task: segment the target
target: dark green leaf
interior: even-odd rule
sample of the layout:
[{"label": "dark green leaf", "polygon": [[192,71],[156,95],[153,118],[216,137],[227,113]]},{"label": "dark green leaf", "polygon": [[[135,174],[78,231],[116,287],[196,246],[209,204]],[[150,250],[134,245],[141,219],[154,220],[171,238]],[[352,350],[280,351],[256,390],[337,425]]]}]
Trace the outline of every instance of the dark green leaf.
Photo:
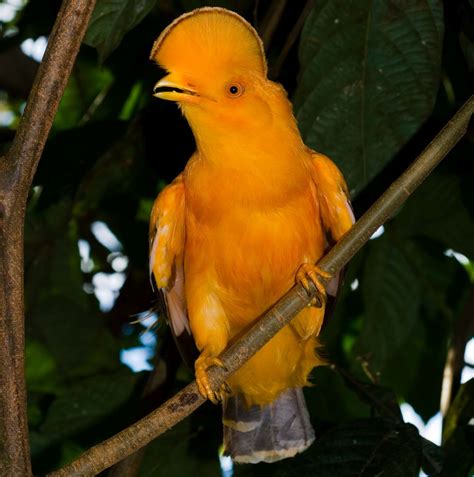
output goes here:
[{"label": "dark green leaf", "polygon": [[339,371],[347,386],[355,392],[361,401],[366,403],[372,407],[377,413],[380,416],[398,422],[402,422],[402,416],[395,394],[391,390],[366,382],[361,381],[343,370],[339,370]]},{"label": "dark green leaf", "polygon": [[133,389],[136,377],[127,371],[118,373],[96,376],[77,381],[75,384],[53,402],[49,409],[45,420],[41,428],[41,433],[52,434],[58,437],[70,435],[91,425],[113,412],[128,399]]},{"label": "dark green leaf", "polygon": [[51,353],[39,342],[27,339],[25,349],[25,372],[28,390],[30,392],[38,392],[55,393],[59,391],[58,380],[56,373],[56,363]]},{"label": "dark green leaf", "polygon": [[184,11],[189,11],[194,9],[208,6],[217,7],[221,7],[236,11],[242,14],[254,2],[251,0],[240,0],[237,2],[234,0],[180,0]]},{"label": "dark green leaf", "polygon": [[119,46],[125,34],[142,21],[155,5],[156,0],[102,0],[96,4],[84,42],[98,50],[100,60],[103,61],[114,50]]},{"label": "dark green leaf", "polygon": [[370,243],[369,254],[361,282],[366,310],[364,328],[356,348],[358,352],[376,371],[382,369],[393,352],[403,347],[411,335],[416,323],[420,301],[420,284],[409,261],[391,237],[388,230],[383,236]]},{"label": "dark green leaf", "polygon": [[145,456],[139,476],[142,477],[165,477],[174,476],[217,477],[221,475],[220,473],[217,448],[210,450],[214,457],[213,459],[205,458],[201,455],[190,452],[191,442],[193,438],[199,438],[199,431],[193,432],[191,425],[191,420],[187,419],[179,424],[162,436],[151,443],[147,448]]},{"label": "dark green leaf", "polygon": [[456,397],[450,407],[446,416],[443,433],[443,448],[446,454],[446,462],[443,468],[442,477],[463,477],[468,475],[469,470],[474,464],[474,431],[471,422],[474,411],[474,378],[462,385]]},{"label": "dark green leaf", "polygon": [[454,174],[433,173],[407,203],[399,215],[399,224],[405,236],[425,236],[438,241],[445,246],[463,254],[474,260],[474,225],[473,220],[463,202],[460,187],[460,179]]},{"label": "dark green leaf", "polygon": [[474,431],[471,422],[474,415],[474,378],[462,385],[446,416],[443,434],[443,448],[446,454],[446,462],[443,468],[442,477],[463,477],[469,474],[469,470],[474,464]]},{"label": "dark green leaf", "polygon": [[437,476],[441,473],[443,466],[444,460],[444,456],[443,452],[441,448],[425,438],[421,438],[422,442],[422,466],[423,470],[427,475],[432,476]]},{"label": "dark green leaf", "polygon": [[314,386],[305,390],[305,394],[308,408],[312,419],[327,422],[338,423],[357,418],[368,417],[370,412],[369,406],[357,399],[354,399],[354,395],[339,374],[328,366],[323,366],[315,369],[312,374],[311,380],[314,384]]},{"label": "dark green leaf", "polygon": [[421,440],[415,427],[409,424],[398,424],[378,418],[357,420],[338,427],[320,436],[310,449],[296,463],[288,463],[275,474],[278,477],[302,476],[335,477],[371,477],[375,476],[406,477],[413,477],[418,476],[421,460]]},{"label": "dark green leaf", "polygon": [[115,370],[121,366],[118,360],[119,348],[98,312],[97,302],[83,290],[83,281],[77,244],[77,230],[76,223],[70,220],[71,204],[69,200],[64,201],[34,215],[32,210],[28,216],[27,239],[28,252],[26,258],[27,270],[25,279],[28,321],[28,335],[43,344],[54,358],[58,370],[64,376],[82,376],[107,370]]},{"label": "dark green leaf", "polygon": [[295,96],[295,105],[298,120],[304,139],[308,145],[331,156],[342,169],[353,195],[357,194],[393,157],[417,130],[432,110],[438,88],[443,32],[443,8],[440,0],[432,0],[412,2],[387,0],[323,0],[317,1],[305,24],[300,43],[300,78]]},{"label": "dark green leaf", "polygon": [[462,385],[455,399],[450,408],[445,420],[445,424],[443,434],[443,440],[448,441],[455,429],[459,426],[468,424],[470,420],[474,415],[474,379],[472,379]]}]

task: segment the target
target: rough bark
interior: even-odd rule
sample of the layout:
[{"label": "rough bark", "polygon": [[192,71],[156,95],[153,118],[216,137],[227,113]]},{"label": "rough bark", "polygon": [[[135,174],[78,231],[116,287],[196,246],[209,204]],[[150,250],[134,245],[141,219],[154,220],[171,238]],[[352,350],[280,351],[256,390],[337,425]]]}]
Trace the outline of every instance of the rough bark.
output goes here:
[{"label": "rough bark", "polygon": [[24,218],[29,189],[73,65],[95,4],[95,0],[70,0],[63,3],[52,31],[44,58],[40,66],[21,121],[9,152],[0,159],[0,443],[0,475],[23,476],[31,475],[26,410],[26,394],[24,374],[24,299],[23,270]]}]

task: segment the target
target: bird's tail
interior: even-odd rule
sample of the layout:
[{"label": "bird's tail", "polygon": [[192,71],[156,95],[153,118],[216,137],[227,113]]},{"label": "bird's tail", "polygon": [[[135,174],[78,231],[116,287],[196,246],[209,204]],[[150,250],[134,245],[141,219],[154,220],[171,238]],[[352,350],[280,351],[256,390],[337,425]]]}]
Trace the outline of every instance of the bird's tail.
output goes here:
[{"label": "bird's tail", "polygon": [[302,389],[287,389],[272,403],[263,407],[257,406],[247,407],[243,397],[238,395],[228,398],[224,405],[223,413],[225,454],[231,456],[236,463],[244,463],[272,462],[293,456],[307,449],[314,441],[314,431],[310,421]]}]

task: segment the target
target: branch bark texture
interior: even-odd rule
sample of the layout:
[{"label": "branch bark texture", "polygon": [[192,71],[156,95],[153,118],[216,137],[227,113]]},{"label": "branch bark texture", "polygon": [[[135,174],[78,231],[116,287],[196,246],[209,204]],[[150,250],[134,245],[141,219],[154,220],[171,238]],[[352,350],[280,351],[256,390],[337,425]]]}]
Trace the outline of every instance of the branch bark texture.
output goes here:
[{"label": "branch bark texture", "polygon": [[0,475],[23,476],[31,475],[26,412],[26,393],[24,375],[24,307],[23,264],[24,224],[25,212],[29,189],[52,124],[95,4],[95,0],[64,0],[49,40],[43,61],[40,66],[21,121],[10,150],[5,157],[0,158]]},{"label": "branch bark texture", "polygon": [[[334,274],[346,264],[385,221],[395,214],[400,206],[464,135],[474,109],[474,97],[473,95],[400,178],[396,180],[353,227],[318,264],[322,269]],[[157,409],[133,425],[87,451],[69,465],[50,474],[49,477],[93,476],[141,448],[189,415],[205,401],[199,393],[194,381]],[[227,369],[211,368],[208,373],[214,389],[241,366],[306,306],[316,295],[315,287],[309,295],[301,285],[296,285],[263,316],[256,323],[244,336],[224,353],[221,357]]]}]

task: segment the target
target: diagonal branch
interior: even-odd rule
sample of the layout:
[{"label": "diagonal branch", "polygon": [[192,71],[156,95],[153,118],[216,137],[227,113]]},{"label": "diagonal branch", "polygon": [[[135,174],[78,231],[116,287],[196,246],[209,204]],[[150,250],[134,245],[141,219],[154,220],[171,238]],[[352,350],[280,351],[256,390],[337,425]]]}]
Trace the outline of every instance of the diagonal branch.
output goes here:
[{"label": "diagonal branch", "polygon": [[35,79],[24,114],[8,154],[0,159],[0,475],[31,475],[26,414],[26,395],[24,373],[24,300],[23,277],[23,240],[25,209],[30,187],[55,115],[92,12],[96,0],[71,0],[64,1],[49,39],[48,47]]},{"label": "diagonal branch", "polygon": [[[383,223],[395,214],[402,204],[465,134],[471,116],[474,112],[474,96],[472,96],[400,178],[396,180],[353,227],[318,264],[322,269],[334,274],[348,262]],[[199,393],[194,381],[154,411],[136,423],[103,442],[91,448],[70,464],[57,471],[50,473],[48,477],[63,477],[95,475],[141,448],[185,418],[206,401]],[[226,371],[215,367],[210,369],[209,375],[214,389],[218,388],[223,381],[241,366],[306,306],[316,294],[314,286],[310,296],[301,285],[296,285],[282,298],[237,342],[228,349],[221,357],[226,366]]]}]

